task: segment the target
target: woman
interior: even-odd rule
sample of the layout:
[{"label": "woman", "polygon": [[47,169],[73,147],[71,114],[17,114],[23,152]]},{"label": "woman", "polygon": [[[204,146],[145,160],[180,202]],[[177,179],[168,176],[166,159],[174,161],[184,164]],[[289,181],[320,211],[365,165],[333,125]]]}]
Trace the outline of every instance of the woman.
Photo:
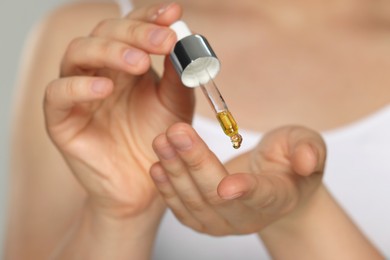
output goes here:
[{"label": "woman", "polygon": [[[386,79],[378,81],[379,76],[386,75],[384,65],[373,70],[371,66],[379,61],[386,66],[386,49],[377,49],[386,37],[385,30],[380,30],[386,16],[381,12],[386,9],[378,5],[365,9],[365,1],[339,7],[336,3],[305,3],[301,5],[285,3],[240,2],[240,6],[223,1],[195,2],[183,1],[184,19],[194,31],[202,32],[209,39],[222,62],[222,69],[217,81],[235,116],[242,128],[264,132],[285,123],[303,124],[322,131],[339,128],[366,116],[387,104]],[[67,44],[74,38],[81,35],[98,36],[110,32],[104,23],[96,24],[108,17],[119,17],[118,11],[113,4],[95,4],[79,5],[63,8],[52,15],[41,29],[37,50],[30,52],[38,56],[29,59],[35,63],[24,77],[23,100],[20,100],[19,117],[15,127],[16,131],[14,176],[16,185],[12,213],[9,252],[12,257],[16,251],[11,248],[24,246],[26,254],[41,258],[48,255],[58,244],[66,230],[75,225],[83,208],[86,195],[48,139],[42,126],[44,121],[38,109],[44,86],[56,76],[63,51],[69,49],[63,61],[62,76],[83,75],[89,72],[70,65],[79,64],[75,54],[83,45],[77,40],[68,49]],[[234,245],[241,248],[245,245],[256,250],[244,249],[237,254],[247,259],[265,256],[258,249],[257,237],[231,238],[217,240],[204,237],[197,238],[192,232],[193,241],[180,244],[181,250],[173,252],[178,259],[190,255],[199,259],[204,251],[208,258],[220,257],[222,251],[234,258],[235,247],[230,252],[226,248],[226,240],[232,239]],[[197,114],[194,125],[200,133],[207,132],[203,138],[224,162],[235,154],[223,154],[225,139],[219,140],[208,130],[207,117],[213,117],[203,97],[198,97],[196,110]],[[326,139],[330,145],[330,163],[341,153],[355,149],[356,141],[346,138],[347,146],[342,141],[347,132],[339,131]],[[348,171],[359,177],[355,170],[350,171],[351,163],[347,158],[343,164],[336,162],[327,167],[330,173],[329,186],[338,195],[337,178],[346,178]],[[171,259],[171,250],[164,251],[160,249],[172,245],[176,248],[187,229],[174,231],[177,241],[172,237],[157,242],[156,258]],[[133,52],[130,56],[129,73],[140,75],[148,69],[147,58]],[[249,150],[256,144],[259,137],[251,132],[243,132],[244,142],[251,145],[242,148]],[[384,180],[374,184],[380,193],[389,175],[383,175]],[[193,101],[189,93],[180,93],[187,97],[181,108],[187,107]],[[133,68],[131,63],[137,55],[144,67]],[[190,120],[191,107],[177,118]],[[155,66],[158,74],[162,74],[161,60],[156,57]],[[22,131],[24,123],[33,127],[26,136]],[[205,241],[197,250],[184,247]],[[175,38],[168,35],[165,52]],[[158,8],[160,14],[170,10],[169,5]],[[50,44],[52,50],[40,49],[41,43]],[[31,150],[39,144],[43,151],[39,154]],[[379,138],[381,144],[387,141],[375,133],[373,138]],[[349,180],[340,184],[344,190],[350,184]],[[367,56],[377,58],[373,63],[367,62]],[[353,132],[360,134],[361,129],[345,128]],[[377,243],[383,249],[387,240]],[[373,87],[368,88],[364,83],[369,80]],[[387,115],[384,110],[376,116],[381,117]],[[149,49],[151,53],[162,54],[155,49]],[[161,230],[162,238],[166,231],[163,224]],[[381,196],[370,192],[364,196]],[[152,152],[151,147],[146,153],[146,159]],[[144,133],[151,139],[155,133]],[[354,86],[353,97],[349,86]],[[161,211],[157,205],[152,211]],[[169,215],[164,221],[173,221]],[[176,79],[166,77],[170,83]],[[383,211],[380,216],[384,216],[389,212]],[[382,172],[371,169],[370,173]],[[360,158],[366,158],[366,154],[362,153]],[[347,113],[340,113],[350,107]],[[380,163],[386,169],[385,161]],[[351,191],[352,196],[360,195]],[[216,132],[217,138],[223,134]],[[141,146],[135,141],[135,147]],[[145,226],[154,226],[146,222]],[[69,22],[76,22],[73,27]],[[150,17],[157,14],[153,11]]]}]

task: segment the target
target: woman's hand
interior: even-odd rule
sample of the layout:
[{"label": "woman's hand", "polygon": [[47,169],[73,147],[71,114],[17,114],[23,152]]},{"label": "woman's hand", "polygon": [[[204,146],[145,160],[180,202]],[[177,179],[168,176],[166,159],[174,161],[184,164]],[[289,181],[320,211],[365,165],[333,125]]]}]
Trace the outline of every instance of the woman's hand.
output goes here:
[{"label": "woman's hand", "polygon": [[120,217],[137,215],[149,208],[158,196],[148,174],[149,166],[156,160],[152,148],[152,140],[174,122],[182,121],[190,122],[192,117],[194,102],[192,91],[182,86],[169,61],[165,62],[164,73],[160,79],[151,68],[151,54],[168,55],[177,39],[175,33],[167,27],[181,17],[181,8],[176,4],[169,5],[156,5],[136,10],[123,19],[111,19],[103,21],[95,27],[89,36],[75,39],[69,46],[64,56],[61,68],[61,77],[48,85],[44,103],[44,107],[47,129],[51,138],[63,155],[77,178],[89,194],[89,203],[97,210]]},{"label": "woman's hand", "polygon": [[181,222],[197,231],[214,235],[243,234],[257,232],[272,222],[287,216],[295,217],[300,213],[320,185],[326,156],[325,145],[322,139],[317,133],[302,127],[284,127],[268,133],[253,151],[243,155],[228,163],[226,168],[208,148],[207,146],[190,126],[180,122],[169,128],[166,133],[159,135],[154,141],[153,146],[160,161],[152,166],[150,173],[163,198],[176,216]]}]

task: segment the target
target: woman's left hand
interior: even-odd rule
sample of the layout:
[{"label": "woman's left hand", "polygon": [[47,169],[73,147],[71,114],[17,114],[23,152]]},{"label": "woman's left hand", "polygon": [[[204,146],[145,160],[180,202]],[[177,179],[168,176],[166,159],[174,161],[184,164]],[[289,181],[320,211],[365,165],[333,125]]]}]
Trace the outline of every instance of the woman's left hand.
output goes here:
[{"label": "woman's left hand", "polygon": [[306,128],[293,126],[280,128],[266,134],[254,150],[236,158],[224,166],[189,125],[182,123],[178,123],[169,128],[165,133],[158,136],[153,143],[154,149],[160,161],[152,166],[150,173],[160,193],[177,218],[184,224],[197,231],[217,236],[235,234],[245,234],[257,232],[276,220],[290,216],[296,216],[308,203],[320,186],[323,173],[326,154],[325,145],[320,135]]}]

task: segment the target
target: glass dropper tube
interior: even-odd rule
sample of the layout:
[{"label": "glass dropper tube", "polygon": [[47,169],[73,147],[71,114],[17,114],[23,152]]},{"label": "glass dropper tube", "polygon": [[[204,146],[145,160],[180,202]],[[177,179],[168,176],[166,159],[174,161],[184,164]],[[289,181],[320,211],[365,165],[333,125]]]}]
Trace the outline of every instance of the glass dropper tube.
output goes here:
[{"label": "glass dropper tube", "polygon": [[201,86],[202,90],[216,114],[218,120],[225,134],[229,136],[234,148],[238,149],[241,145],[242,141],[242,137],[238,132],[238,126],[232,115],[228,109],[226,104],[213,80],[218,73],[220,68],[220,64],[218,59],[211,47],[206,38],[198,34],[192,34],[190,30],[183,21],[177,21],[169,26],[177,34],[177,41],[170,55],[171,60],[177,72],[181,78],[183,84],[187,87],[196,87]]},{"label": "glass dropper tube", "polygon": [[200,86],[204,94],[207,98],[211,106],[215,112],[218,120],[225,134],[229,136],[234,148],[236,149],[240,148],[242,141],[242,137],[238,131],[238,126],[236,122],[228,108],[222,96],[215,83],[210,76],[209,79],[206,83],[201,83]]}]

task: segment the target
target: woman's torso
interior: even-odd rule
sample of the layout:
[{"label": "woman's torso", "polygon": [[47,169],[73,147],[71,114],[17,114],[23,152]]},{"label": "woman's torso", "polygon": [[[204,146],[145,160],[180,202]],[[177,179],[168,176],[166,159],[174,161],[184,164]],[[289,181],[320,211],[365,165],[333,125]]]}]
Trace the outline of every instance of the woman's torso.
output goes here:
[{"label": "woman's torso", "polygon": [[[269,24],[267,19],[259,19],[249,12],[245,19],[217,16],[207,19],[207,14],[184,9],[184,18],[194,31],[205,34],[222,62],[222,69],[216,81],[241,128],[253,130],[243,131],[244,143],[241,152],[253,147],[261,137],[260,133],[284,124],[302,124],[323,132],[328,148],[328,157],[325,178],[325,183],[336,198],[367,235],[383,250],[386,255],[390,255],[390,231],[386,220],[390,218],[390,210],[385,200],[390,198],[390,162],[387,158],[390,154],[390,109],[387,105],[390,98],[390,77],[387,72],[390,68],[390,44],[390,33],[384,30],[362,31],[357,32],[345,26],[336,30],[328,28],[296,27],[287,28],[283,25]],[[153,259],[264,259],[265,254],[256,236],[214,238],[196,233],[179,224],[169,212],[162,222]],[[236,151],[231,149],[229,140],[224,136],[214,119],[212,112],[202,94],[197,92],[197,113],[194,126],[220,158],[225,161],[235,155]],[[161,59],[156,59],[156,71],[162,72]]]}]

